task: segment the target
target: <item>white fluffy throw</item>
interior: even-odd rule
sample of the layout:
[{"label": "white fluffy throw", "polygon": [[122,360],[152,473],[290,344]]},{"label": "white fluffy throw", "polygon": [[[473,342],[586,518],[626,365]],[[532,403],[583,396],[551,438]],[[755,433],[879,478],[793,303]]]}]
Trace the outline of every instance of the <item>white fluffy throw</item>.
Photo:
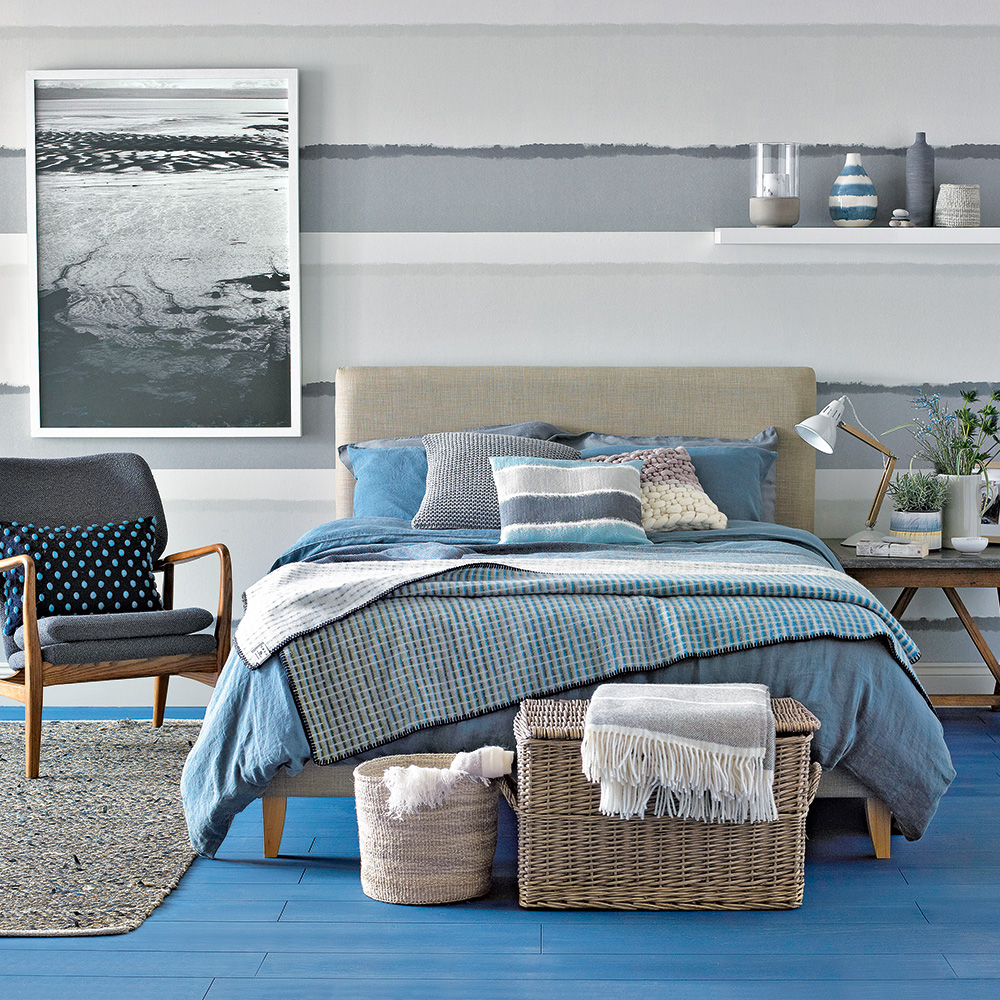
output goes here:
[{"label": "white fluffy throw", "polygon": [[492,745],[473,751],[457,753],[448,769],[415,765],[390,767],[385,770],[382,779],[389,792],[387,807],[390,816],[398,819],[424,808],[435,809],[444,803],[458,782],[469,779],[478,780],[485,784],[491,779],[510,773],[514,753]]}]

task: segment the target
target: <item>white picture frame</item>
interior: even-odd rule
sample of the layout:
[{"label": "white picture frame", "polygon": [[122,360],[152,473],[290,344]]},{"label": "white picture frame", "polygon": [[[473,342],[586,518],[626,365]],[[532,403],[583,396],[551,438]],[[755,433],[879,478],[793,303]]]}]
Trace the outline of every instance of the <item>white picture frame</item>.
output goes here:
[{"label": "white picture frame", "polygon": [[28,72],[26,160],[29,258],[35,299],[31,385],[31,433],[39,437],[296,436],[301,435],[301,358],[298,184],[297,73],[296,69],[212,70],[105,70]]},{"label": "white picture frame", "polygon": [[984,504],[984,512],[980,527],[980,533],[989,539],[991,543],[1000,543],[1000,462],[992,462],[986,470],[990,485],[990,495],[986,496],[986,486],[984,482],[981,492]]}]

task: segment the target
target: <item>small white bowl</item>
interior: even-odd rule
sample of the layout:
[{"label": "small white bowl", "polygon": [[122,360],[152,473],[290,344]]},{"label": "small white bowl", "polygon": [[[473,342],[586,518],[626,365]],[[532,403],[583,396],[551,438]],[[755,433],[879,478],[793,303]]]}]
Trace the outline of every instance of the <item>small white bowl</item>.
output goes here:
[{"label": "small white bowl", "polygon": [[960,537],[952,537],[950,540],[952,545],[955,549],[963,552],[976,553],[985,549],[988,544],[988,538],[983,536],[962,536]]}]

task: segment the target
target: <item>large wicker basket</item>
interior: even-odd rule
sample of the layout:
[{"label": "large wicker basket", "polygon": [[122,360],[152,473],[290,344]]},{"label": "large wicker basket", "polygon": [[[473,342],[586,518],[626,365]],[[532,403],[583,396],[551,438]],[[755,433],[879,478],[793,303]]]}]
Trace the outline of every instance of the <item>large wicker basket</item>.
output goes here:
[{"label": "large wicker basket", "polygon": [[517,747],[516,778],[505,783],[504,793],[518,817],[518,863],[519,901],[523,907],[560,909],[589,908],[640,910],[725,910],[794,908],[802,903],[804,883],[805,819],[819,781],[820,765],[810,763],[810,743],[820,721],[793,699],[772,699],[776,723],[776,763],[774,787],[779,816],[776,821],[760,823],[714,824],[665,817],[624,820],[599,813],[600,788],[583,777],[580,746],[587,701],[525,701],[513,723]]},{"label": "large wicker basket", "polygon": [[393,819],[387,811],[388,791],[381,777],[388,767],[415,765],[448,769],[454,754],[413,754],[382,757],[361,763],[354,769],[355,797],[360,843],[362,889],[369,897],[386,902],[416,905],[444,903],[475,898],[490,892],[497,835],[499,782],[495,779],[487,784],[471,776],[456,783],[443,805]]}]

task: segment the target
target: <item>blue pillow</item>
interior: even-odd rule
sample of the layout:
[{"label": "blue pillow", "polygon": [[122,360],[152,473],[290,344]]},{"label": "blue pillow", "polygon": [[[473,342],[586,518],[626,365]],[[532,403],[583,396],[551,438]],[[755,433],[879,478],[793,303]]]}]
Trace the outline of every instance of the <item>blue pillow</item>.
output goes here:
[{"label": "blue pillow", "polygon": [[[776,451],[741,444],[730,446],[686,446],[702,488],[729,520],[773,521],[773,503],[769,510],[766,500],[766,485],[769,473],[777,457]],[[584,458],[597,455],[618,454],[633,450],[633,446],[609,445],[585,449],[582,453]]]},{"label": "blue pillow", "polygon": [[353,516],[391,517],[411,521],[419,509],[426,490],[427,462],[424,447],[370,448],[348,444],[347,451],[356,480],[353,503]]},{"label": "blue pillow", "polygon": [[561,542],[591,542],[611,544],[651,544],[642,527],[641,460],[611,464],[517,456],[489,458],[499,503],[502,543]]},{"label": "blue pillow", "polygon": [[[609,451],[603,453],[619,453],[640,448],[674,448],[682,446],[689,450],[693,447],[758,447],[778,454],[778,437],[775,427],[769,427],[751,437],[738,439],[681,435],[645,436],[627,436],[596,432],[587,432],[575,435],[567,434],[559,435],[555,439],[586,451],[600,447],[623,446],[619,452]],[[760,520],[773,522],[776,499],[776,475],[773,462],[764,479],[762,490],[763,502],[763,515]],[[720,506],[717,499],[713,496],[713,500]]]},{"label": "blue pillow", "polygon": [[[473,432],[508,435],[541,440],[552,440],[565,436],[569,433],[551,424],[540,421],[528,421],[515,424],[473,428]],[[387,439],[375,439],[349,444],[343,444],[338,447],[338,457],[350,471],[354,472],[353,459],[360,449],[393,449],[403,447],[417,447],[423,449],[423,434],[411,436]]]},{"label": "blue pillow", "polygon": [[[36,604],[38,617],[159,610],[163,608],[153,573],[156,517],[102,525],[53,527],[0,521],[0,558],[27,553],[34,560],[36,575]],[[19,569],[3,572],[4,635],[12,636],[23,623],[22,604],[24,573]]]},{"label": "blue pillow", "polygon": [[773,521],[773,504],[769,512],[765,499],[765,484],[777,457],[776,452],[751,446],[717,446],[701,447],[691,446],[687,449],[704,490],[730,520]]}]

